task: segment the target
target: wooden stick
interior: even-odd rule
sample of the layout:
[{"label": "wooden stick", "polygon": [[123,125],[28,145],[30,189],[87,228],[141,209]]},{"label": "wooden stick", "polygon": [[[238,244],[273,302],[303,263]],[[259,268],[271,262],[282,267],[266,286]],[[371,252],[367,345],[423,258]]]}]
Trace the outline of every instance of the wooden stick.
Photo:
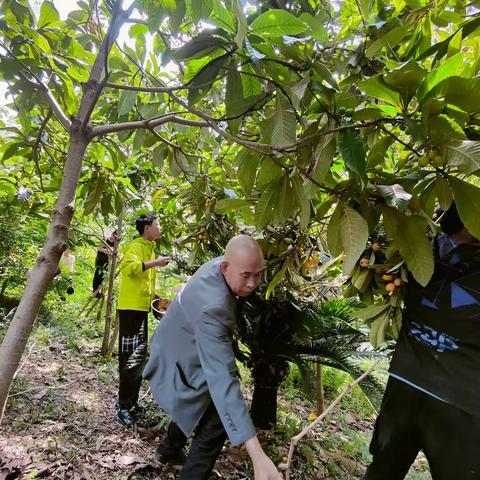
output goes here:
[{"label": "wooden stick", "polygon": [[302,438],[310,431],[330,413],[331,413],[344,396],[350,391],[372,372],[383,358],[378,358],[370,367],[367,371],[366,371],[353,382],[347,385],[340,394],[323,413],[310,424],[302,430],[299,434],[292,438],[289,451],[286,470],[286,480],[290,480],[290,470],[295,446],[299,443]]}]

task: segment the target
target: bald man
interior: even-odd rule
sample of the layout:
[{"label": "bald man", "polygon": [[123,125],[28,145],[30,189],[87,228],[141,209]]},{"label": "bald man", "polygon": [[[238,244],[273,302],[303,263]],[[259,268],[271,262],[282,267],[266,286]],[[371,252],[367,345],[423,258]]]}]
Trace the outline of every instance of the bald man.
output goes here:
[{"label": "bald man", "polygon": [[[143,375],[149,380],[152,393],[157,402],[172,420],[163,441],[157,450],[157,457],[161,463],[185,464],[177,480],[207,480],[225,441],[228,436],[233,445],[245,445],[252,460],[256,480],[278,480],[282,478],[275,466],[261,448],[244,399],[241,392],[232,344],[232,335],[239,309],[238,300],[251,294],[258,286],[264,267],[262,251],[256,241],[247,235],[237,235],[228,242],[224,256],[208,261],[194,274],[173,301],[152,337],[150,358]],[[191,433],[195,433],[188,456],[182,452]]]}]

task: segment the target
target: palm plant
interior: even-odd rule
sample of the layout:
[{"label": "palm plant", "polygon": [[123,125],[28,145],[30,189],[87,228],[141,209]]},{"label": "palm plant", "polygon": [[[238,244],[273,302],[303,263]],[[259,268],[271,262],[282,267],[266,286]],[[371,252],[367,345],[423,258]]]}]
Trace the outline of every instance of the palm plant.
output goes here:
[{"label": "palm plant", "polygon": [[[361,363],[366,354],[360,350],[363,343],[368,341],[367,335],[355,327],[356,319],[353,315],[353,301],[345,299],[332,299],[316,304],[301,301],[288,294],[282,299],[267,301],[259,295],[247,300],[237,329],[238,359],[251,368],[254,384],[251,412],[255,425],[260,428],[269,428],[276,423],[277,390],[279,386],[289,373],[288,363],[294,363],[298,366],[304,391],[312,399],[317,391],[316,379],[313,366],[319,364],[339,369],[355,377],[362,373]],[[379,407],[383,387],[370,376],[360,385],[374,407]]]}]

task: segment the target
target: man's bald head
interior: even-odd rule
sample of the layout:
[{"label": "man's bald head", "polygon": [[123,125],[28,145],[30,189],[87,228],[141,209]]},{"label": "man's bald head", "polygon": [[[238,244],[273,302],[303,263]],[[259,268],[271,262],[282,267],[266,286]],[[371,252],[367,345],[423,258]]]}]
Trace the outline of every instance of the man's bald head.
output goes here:
[{"label": "man's bald head", "polygon": [[256,240],[247,235],[237,235],[231,239],[227,244],[223,261],[221,265],[221,270],[228,285],[235,295],[245,297],[251,294],[257,287],[260,282],[261,277],[264,267],[263,253]]}]

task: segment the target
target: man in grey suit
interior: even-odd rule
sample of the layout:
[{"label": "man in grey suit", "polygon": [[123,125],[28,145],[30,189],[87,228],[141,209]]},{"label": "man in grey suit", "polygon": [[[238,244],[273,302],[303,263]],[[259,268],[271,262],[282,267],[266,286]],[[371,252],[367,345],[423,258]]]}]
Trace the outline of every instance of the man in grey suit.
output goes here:
[{"label": "man in grey suit", "polygon": [[[258,287],[264,267],[262,252],[257,242],[249,236],[237,235],[228,242],[224,256],[206,262],[190,279],[174,300],[154,333],[151,343],[151,355],[143,375],[149,380],[152,393],[156,401],[172,420],[164,440],[157,450],[157,456],[162,463],[185,464],[178,480],[207,480],[227,436],[234,446],[244,444],[252,460],[256,480],[279,480],[283,478],[264,451],[259,442],[240,388],[232,343],[232,334],[239,309],[238,300],[249,295]],[[188,458],[184,456],[183,450],[188,438],[195,431]]]}]

